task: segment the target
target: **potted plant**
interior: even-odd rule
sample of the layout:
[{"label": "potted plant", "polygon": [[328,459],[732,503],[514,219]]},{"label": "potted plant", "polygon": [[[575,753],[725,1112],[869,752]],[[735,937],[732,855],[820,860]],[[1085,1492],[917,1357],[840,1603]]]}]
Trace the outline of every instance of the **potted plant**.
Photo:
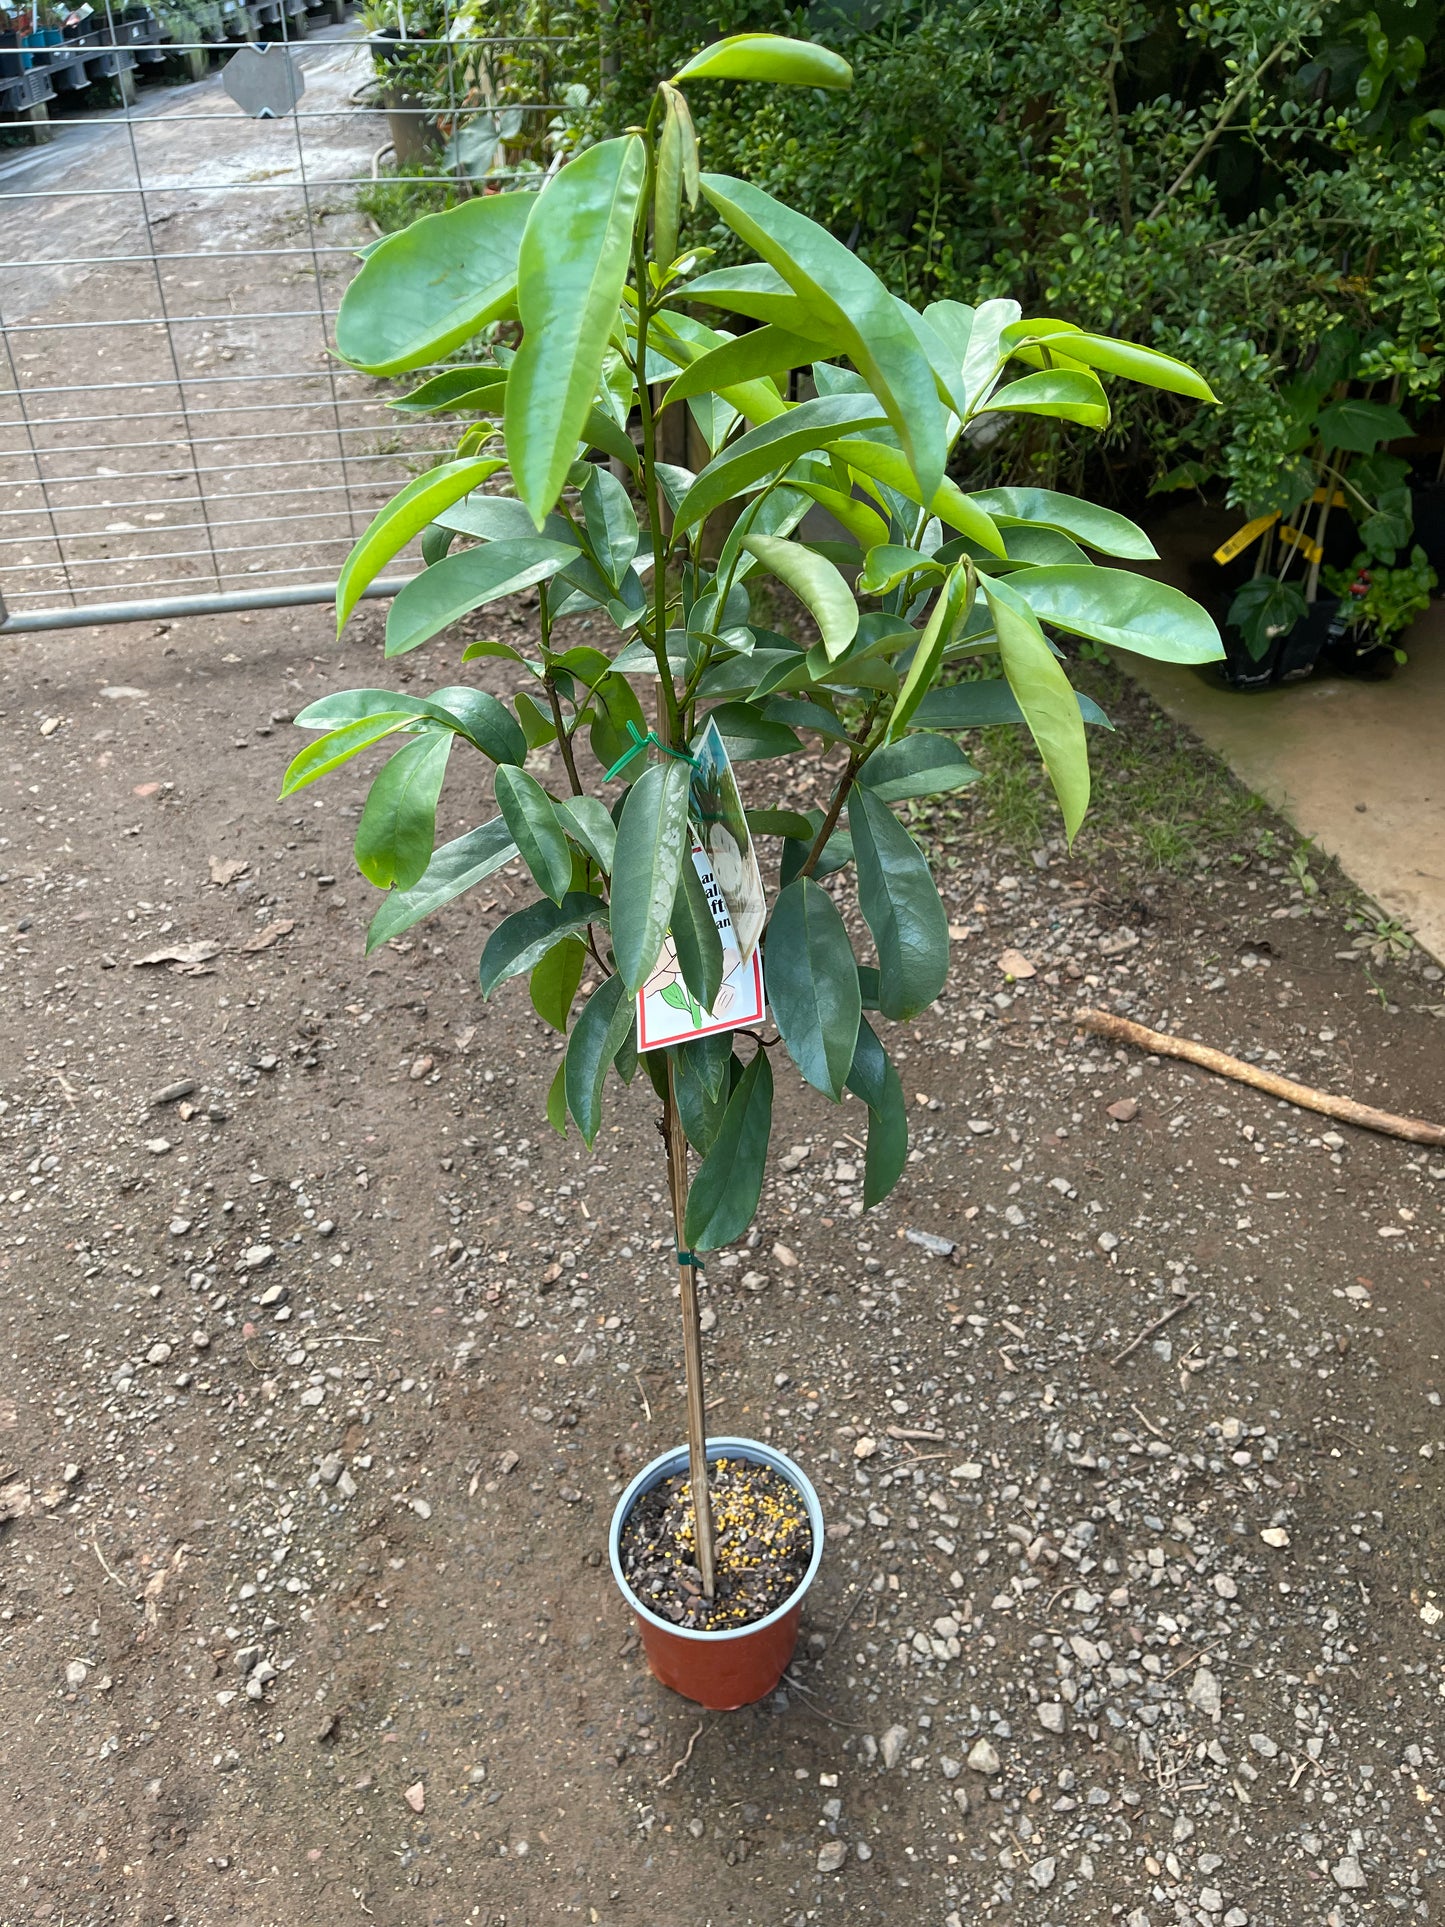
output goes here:
[{"label": "potted plant", "polygon": [[1438,578],[1423,547],[1415,545],[1407,561],[1396,566],[1377,566],[1367,551],[1358,554],[1348,569],[1325,571],[1326,585],[1337,599],[1337,610],[1327,639],[1326,664],[1334,672],[1377,680],[1386,678],[1409,659],[1397,639],[1428,606]]},{"label": "potted plant", "polygon": [[[840,58],[808,43],[747,33],[712,45],[657,88],[645,127],[582,149],[536,193],[473,198],[371,248],[340,309],[336,344],[350,364],[380,377],[436,366],[504,319],[517,346],[432,372],[402,405],[467,417],[455,454],[404,487],[353,548],[337,586],[340,625],[386,562],[419,536],[426,567],[397,593],[386,618],[386,657],[408,653],[499,598],[535,589],[540,633],[527,648],[478,638],[459,653],[505,673],[511,698],[451,682],[423,698],[370,687],[325,696],[296,719],[318,735],[286,771],[287,795],[379,744],[389,748],[357,824],[356,859],[384,897],[366,940],[375,948],[519,857],[539,894],[489,933],[479,963],[486,995],[525,974],[536,1010],[567,1039],[545,1112],[592,1144],[613,1082],[655,1095],[672,1206],[687,1392],[686,1444],[637,1472],[612,1521],[613,1568],[658,1676],[706,1705],[736,1706],[770,1691],[790,1656],[800,1602],[822,1556],[823,1518],[803,1470],[759,1442],[707,1435],[697,1276],[708,1254],[747,1232],[763,1189],[776,1070],[785,1058],[830,1102],[854,1092],[867,1110],[864,1203],[875,1206],[902,1175],[909,1149],[904,1094],[874,1021],[912,1021],[945,986],[948,921],[925,857],[891,805],[960,788],[975,776],[956,733],[1010,718],[1034,734],[1073,837],[1088,803],[1085,713],[1045,629],[1184,663],[1220,655],[1215,624],[1178,590],[1089,556],[1149,560],[1153,547],[1130,520],[1090,501],[1029,487],[964,494],[947,472],[959,436],[990,411],[1105,423],[1107,374],[1209,400],[1199,376],[1163,355],[1021,314],[1012,301],[908,307],[835,237],[744,181],[700,172],[684,89],[722,77],[841,88],[851,77]],[[456,839],[434,848],[437,800],[452,751],[478,753],[492,769],[497,813]],[[758,258],[709,274],[706,249],[678,245],[683,206],[701,200]],[[785,786],[808,736],[833,751],[824,802],[808,813],[786,807]],[[659,457],[660,423],[684,407],[698,427],[707,459],[691,472]],[[815,503],[831,511],[853,546],[809,545],[797,532]],[[767,617],[776,600],[807,613],[807,635],[779,634]],[[983,659],[1002,673],[994,682],[949,681],[951,668]],[[739,334],[700,319],[699,309],[762,323]],[[764,885],[756,849],[776,841],[779,872]],[[792,370],[810,371],[812,398],[787,401]],[[584,641],[558,630],[572,614],[588,617]],[[735,765],[762,772],[740,796]]]}]

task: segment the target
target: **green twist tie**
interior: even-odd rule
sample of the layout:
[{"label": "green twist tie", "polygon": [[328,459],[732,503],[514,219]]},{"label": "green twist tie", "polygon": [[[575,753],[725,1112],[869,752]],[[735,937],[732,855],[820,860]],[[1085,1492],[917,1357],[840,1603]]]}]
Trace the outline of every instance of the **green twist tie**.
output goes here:
[{"label": "green twist tie", "polygon": [[685,1265],[699,1271],[704,1268],[701,1260],[695,1253],[675,1246],[677,1261],[680,1266]]},{"label": "green twist tie", "polygon": [[665,755],[697,768],[697,760],[689,752],[676,750],[663,743],[654,731],[641,732],[634,721],[627,719],[626,728],[631,740],[630,745],[605,773],[603,780],[610,781],[629,765],[638,755],[643,753],[650,747],[655,747]]}]

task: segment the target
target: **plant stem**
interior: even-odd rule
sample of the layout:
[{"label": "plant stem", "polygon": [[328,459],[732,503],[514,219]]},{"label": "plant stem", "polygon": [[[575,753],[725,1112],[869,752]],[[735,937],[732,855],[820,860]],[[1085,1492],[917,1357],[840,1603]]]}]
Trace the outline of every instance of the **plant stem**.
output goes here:
[{"label": "plant stem", "polygon": [[1190,180],[1222,136],[1237,107],[1247,98],[1277,59],[1288,50],[1293,41],[1286,39],[1276,45],[1253,72],[1241,79],[1227,97],[1211,129],[1182,171],[1153,207],[1148,217],[1150,223],[1158,219],[1169,202]]},{"label": "plant stem", "polygon": [[[705,1598],[711,1601],[715,1595],[714,1535],[706,1451],[706,1415],[695,1268],[680,1260],[678,1270],[684,1341],[690,1481],[695,1520],[696,1559]],[[672,1059],[667,1057],[667,1086],[662,1126],[665,1143],[677,1251],[686,1250],[684,1226],[687,1191],[687,1142],[676,1100]]]},{"label": "plant stem", "polygon": [[798,874],[804,878],[811,875],[835,827],[859,771],[872,751],[862,748],[871,730],[881,699],[881,695],[870,708],[859,734],[855,739],[849,762],[841,778],[825,816]]}]

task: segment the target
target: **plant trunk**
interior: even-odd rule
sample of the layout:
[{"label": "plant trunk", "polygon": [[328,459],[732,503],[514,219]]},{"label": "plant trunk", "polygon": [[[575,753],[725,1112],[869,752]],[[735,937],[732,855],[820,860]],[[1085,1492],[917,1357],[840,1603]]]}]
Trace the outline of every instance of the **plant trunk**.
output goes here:
[{"label": "plant trunk", "polygon": [[675,1096],[673,1065],[669,1057],[667,1068],[667,1093],[664,1105],[664,1132],[677,1250],[687,1396],[687,1423],[691,1486],[696,1528],[696,1561],[705,1597],[710,1601],[715,1597],[714,1535],[706,1452],[706,1415],[695,1269],[686,1248],[684,1227],[687,1192],[687,1142]]}]

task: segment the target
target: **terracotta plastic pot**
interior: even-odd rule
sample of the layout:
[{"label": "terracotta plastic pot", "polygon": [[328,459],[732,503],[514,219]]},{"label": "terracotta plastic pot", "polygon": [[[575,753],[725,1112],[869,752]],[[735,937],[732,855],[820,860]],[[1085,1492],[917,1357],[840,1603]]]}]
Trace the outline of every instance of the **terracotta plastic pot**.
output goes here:
[{"label": "terracotta plastic pot", "polygon": [[681,1628],[653,1612],[633,1593],[623,1574],[620,1552],[622,1528],[638,1498],[667,1479],[688,1473],[687,1447],[678,1447],[657,1457],[634,1477],[620,1498],[611,1522],[609,1550],[613,1574],[626,1602],[634,1612],[649,1665],[657,1680],[685,1697],[711,1710],[732,1710],[762,1700],[776,1688],[794,1653],[802,1601],[820,1566],[824,1540],[823,1514],[817,1494],[802,1470],[784,1454],[764,1444],[740,1437],[709,1438],[707,1449],[710,1465],[723,1458],[737,1458],[773,1469],[791,1482],[805,1503],[812,1533],[812,1553],[805,1575],[789,1598],[765,1618],[740,1628],[710,1631]]}]

